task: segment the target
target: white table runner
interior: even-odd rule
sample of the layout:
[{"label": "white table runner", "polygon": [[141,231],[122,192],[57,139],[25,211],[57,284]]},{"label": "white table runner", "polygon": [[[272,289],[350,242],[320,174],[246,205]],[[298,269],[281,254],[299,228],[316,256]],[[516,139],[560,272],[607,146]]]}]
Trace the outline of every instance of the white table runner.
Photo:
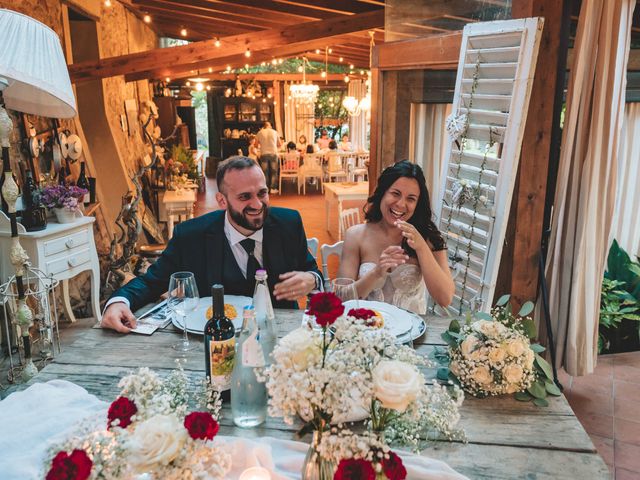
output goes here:
[{"label": "white table runner", "polygon": [[[90,394],[83,388],[64,380],[55,380],[45,383],[37,383],[20,392],[13,393],[0,403],[0,472],[3,480],[14,480],[39,479],[43,477],[43,463],[47,450],[52,443],[60,442],[76,424],[84,418],[104,410],[106,416],[107,403]],[[308,444],[266,437],[252,439],[233,437],[218,436],[215,441],[228,443],[233,459],[233,466],[228,478],[236,480],[242,471],[251,466],[262,466],[270,470],[273,480],[298,479]],[[466,478],[453,470],[446,463],[426,457],[403,452],[401,456],[408,473],[408,479],[435,480],[457,480]]]}]

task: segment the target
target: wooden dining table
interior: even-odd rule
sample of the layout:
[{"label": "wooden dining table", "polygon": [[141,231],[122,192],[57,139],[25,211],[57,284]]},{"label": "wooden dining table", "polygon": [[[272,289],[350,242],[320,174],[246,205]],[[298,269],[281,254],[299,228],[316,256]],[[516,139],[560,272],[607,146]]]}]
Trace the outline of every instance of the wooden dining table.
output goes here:
[{"label": "wooden dining table", "polygon": [[[480,399],[467,396],[461,408],[460,426],[466,431],[467,442],[432,441],[420,454],[444,461],[456,470],[472,479],[600,479],[611,478],[609,471],[564,396],[549,398],[549,407],[543,408],[517,401],[511,396],[495,397]],[[176,367],[177,352],[169,346],[179,339],[179,333],[171,324],[166,328],[158,330],[150,336],[132,334],[124,335],[98,328],[88,329],[27,384],[15,388],[22,389],[35,382],[44,382],[55,379],[65,379],[83,387],[104,401],[113,401],[119,393],[117,385],[120,378],[138,367],[148,367],[164,376]],[[231,417],[230,406],[225,404],[222,409],[221,434],[243,437],[267,436],[286,439],[296,439],[295,433],[301,424],[287,425],[279,418],[270,418],[258,428],[244,429],[234,426]],[[450,320],[438,317],[425,317],[427,328],[425,334],[413,342],[415,350],[428,356],[437,348],[445,348],[441,336]],[[184,368],[190,378],[196,380],[204,378],[204,350],[201,336],[190,335],[192,340],[199,344],[199,348],[187,354]],[[302,310],[276,310],[276,325],[279,337],[301,325]],[[436,369],[430,368],[424,370],[429,381],[435,381]]]}]

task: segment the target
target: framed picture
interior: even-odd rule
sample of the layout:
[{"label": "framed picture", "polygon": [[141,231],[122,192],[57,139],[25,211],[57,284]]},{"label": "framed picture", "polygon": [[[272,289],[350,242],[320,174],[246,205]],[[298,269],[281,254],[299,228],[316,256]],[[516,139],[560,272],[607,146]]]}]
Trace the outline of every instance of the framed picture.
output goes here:
[{"label": "framed picture", "polygon": [[138,107],[136,99],[126,99],[125,102],[125,110],[128,128],[129,136],[132,136],[138,133]]}]

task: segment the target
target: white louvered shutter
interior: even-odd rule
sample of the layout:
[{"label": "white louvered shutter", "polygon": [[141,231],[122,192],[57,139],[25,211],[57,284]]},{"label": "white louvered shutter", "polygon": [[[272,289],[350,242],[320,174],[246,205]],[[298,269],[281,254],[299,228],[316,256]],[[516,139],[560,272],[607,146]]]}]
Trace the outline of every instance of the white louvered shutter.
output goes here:
[{"label": "white louvered shutter", "polygon": [[458,143],[452,141],[447,150],[440,191],[442,196],[434,207],[439,227],[446,239],[450,265],[453,269],[456,292],[450,311],[455,314],[477,308],[488,312],[495,287],[517,169],[543,22],[541,18],[523,19],[470,24],[464,28],[452,112],[459,117],[467,115],[466,126],[466,140]]}]

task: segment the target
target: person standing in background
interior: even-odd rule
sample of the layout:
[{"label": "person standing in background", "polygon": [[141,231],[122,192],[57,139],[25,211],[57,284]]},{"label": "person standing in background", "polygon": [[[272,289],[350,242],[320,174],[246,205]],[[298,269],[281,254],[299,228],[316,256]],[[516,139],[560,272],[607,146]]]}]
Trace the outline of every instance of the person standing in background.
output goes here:
[{"label": "person standing in background", "polygon": [[269,122],[264,122],[263,127],[256,135],[256,147],[260,148],[260,153],[259,162],[264,174],[271,193],[278,193],[277,184],[278,186],[278,150],[282,143],[276,130],[274,130]]}]

